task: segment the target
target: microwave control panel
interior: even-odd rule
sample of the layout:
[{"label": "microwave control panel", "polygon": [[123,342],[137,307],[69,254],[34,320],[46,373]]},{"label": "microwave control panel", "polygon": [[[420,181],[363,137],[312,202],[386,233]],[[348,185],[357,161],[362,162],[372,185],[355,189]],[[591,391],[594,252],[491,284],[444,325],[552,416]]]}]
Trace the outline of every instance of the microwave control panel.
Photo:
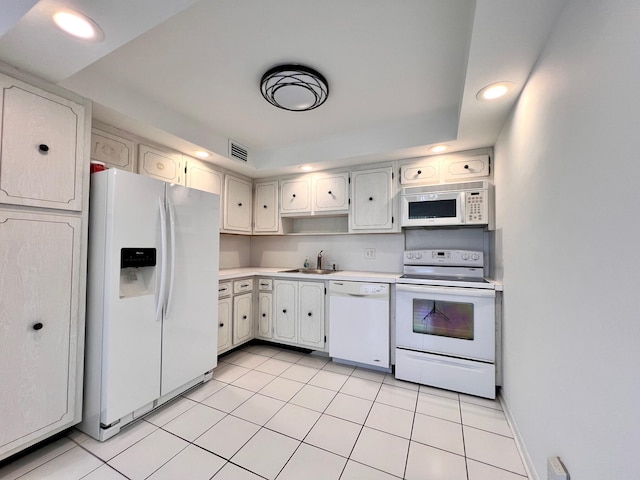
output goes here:
[{"label": "microwave control panel", "polygon": [[478,190],[476,191],[469,191],[465,192],[465,210],[464,214],[465,220],[465,224],[488,224],[488,206],[489,202],[487,190]]}]

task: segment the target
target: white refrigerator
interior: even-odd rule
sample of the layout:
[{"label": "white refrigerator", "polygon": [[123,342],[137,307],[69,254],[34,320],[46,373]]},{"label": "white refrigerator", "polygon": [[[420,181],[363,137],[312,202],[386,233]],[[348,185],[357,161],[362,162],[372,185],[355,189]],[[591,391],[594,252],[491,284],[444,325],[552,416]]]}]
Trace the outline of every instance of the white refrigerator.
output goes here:
[{"label": "white refrigerator", "polygon": [[91,174],[87,306],[84,411],[80,430],[103,442],[117,433],[123,426],[193,386],[209,379],[211,370],[217,365],[217,291],[219,260],[219,224],[220,200],[218,195],[156,180],[148,177],[114,169]]}]

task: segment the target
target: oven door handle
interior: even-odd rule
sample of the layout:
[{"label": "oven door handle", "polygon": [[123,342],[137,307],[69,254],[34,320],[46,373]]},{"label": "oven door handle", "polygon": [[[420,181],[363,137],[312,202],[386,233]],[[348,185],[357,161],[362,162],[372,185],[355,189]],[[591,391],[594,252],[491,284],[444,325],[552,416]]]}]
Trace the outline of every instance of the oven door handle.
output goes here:
[{"label": "oven door handle", "polygon": [[454,287],[445,287],[422,285],[396,284],[396,291],[407,292],[418,294],[436,294],[456,296],[477,297],[490,297],[495,298],[495,290],[491,289],[458,288]]}]

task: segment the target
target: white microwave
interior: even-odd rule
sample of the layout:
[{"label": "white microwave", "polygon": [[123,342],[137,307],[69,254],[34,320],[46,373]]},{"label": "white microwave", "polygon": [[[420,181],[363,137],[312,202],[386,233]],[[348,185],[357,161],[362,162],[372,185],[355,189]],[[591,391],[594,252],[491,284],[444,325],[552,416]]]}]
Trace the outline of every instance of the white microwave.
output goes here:
[{"label": "white microwave", "polygon": [[481,225],[486,225],[493,229],[493,189],[487,180],[460,183],[424,186],[406,187],[402,189],[401,198],[401,227],[407,227]]}]

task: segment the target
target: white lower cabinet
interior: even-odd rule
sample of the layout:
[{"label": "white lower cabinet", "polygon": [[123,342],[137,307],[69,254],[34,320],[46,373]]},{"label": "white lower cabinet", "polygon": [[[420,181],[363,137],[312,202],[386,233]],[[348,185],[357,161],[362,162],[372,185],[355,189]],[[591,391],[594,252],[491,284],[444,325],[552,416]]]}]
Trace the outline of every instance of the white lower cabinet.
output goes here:
[{"label": "white lower cabinet", "polygon": [[81,218],[76,216],[54,215],[0,209],[0,324],[0,358],[2,362],[0,377],[0,460],[27,445],[80,421],[84,329],[79,327],[79,281],[81,266],[79,246],[81,242]]},{"label": "white lower cabinet", "polygon": [[232,340],[231,336],[232,328],[232,310],[233,306],[231,298],[220,298],[218,301],[218,319],[219,323],[218,338],[218,355],[232,347]]},{"label": "white lower cabinet", "polygon": [[237,346],[250,340],[253,338],[253,320],[252,313],[253,293],[246,293],[240,295],[234,296],[233,301],[233,346]]},{"label": "white lower cabinet", "polygon": [[325,345],[325,317],[324,313],[325,293],[325,286],[323,282],[311,282],[288,280],[274,280],[273,340],[318,349],[323,349]]},{"label": "white lower cabinet", "polygon": [[272,318],[273,296],[272,292],[260,292],[258,295],[258,307],[257,328],[256,337],[266,339],[272,339]]}]

